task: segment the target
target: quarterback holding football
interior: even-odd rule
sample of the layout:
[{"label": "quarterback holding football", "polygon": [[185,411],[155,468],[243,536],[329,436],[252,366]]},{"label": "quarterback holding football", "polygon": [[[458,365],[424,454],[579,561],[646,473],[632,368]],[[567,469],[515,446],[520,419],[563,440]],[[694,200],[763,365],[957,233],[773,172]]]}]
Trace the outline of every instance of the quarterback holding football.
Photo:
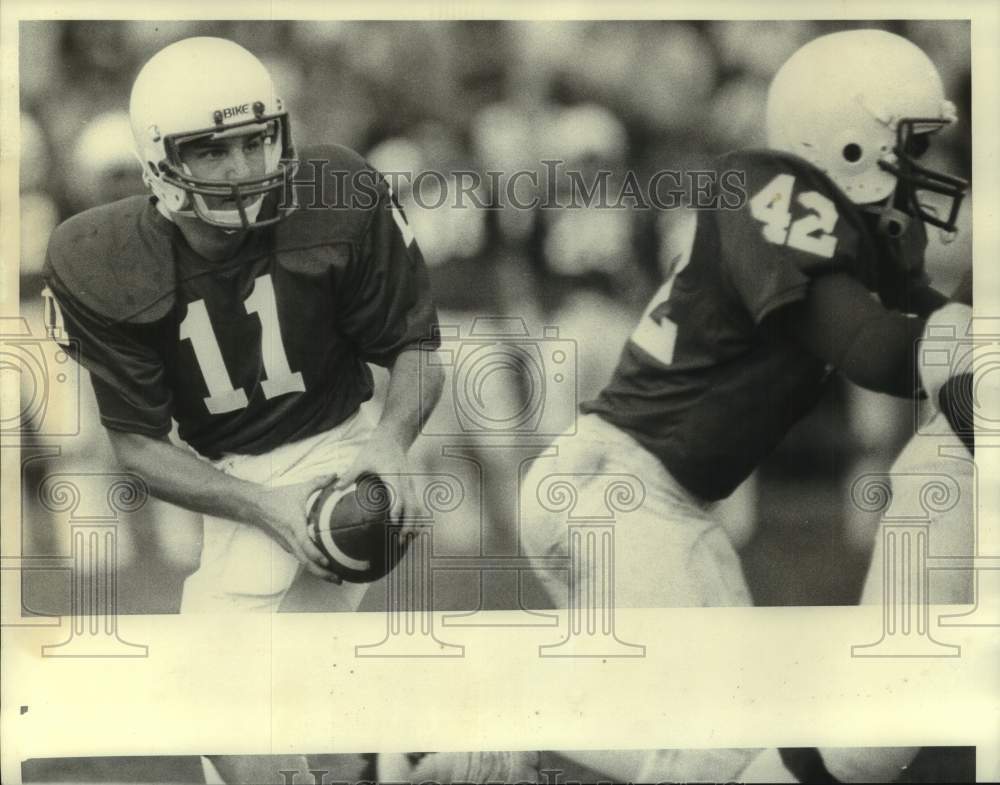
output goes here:
[{"label": "quarterback holding football", "polygon": [[[962,179],[929,168],[921,160],[935,136],[957,120],[937,69],[919,46],[883,30],[854,30],[819,36],[796,51],[773,76],[766,105],[767,149],[740,150],[715,161],[718,172],[743,172],[747,199],[739,208],[699,209],[677,234],[672,269],[624,347],[612,378],[596,399],[583,404],[575,432],[557,439],[558,454],[535,461],[521,487],[523,538],[530,555],[553,565],[570,554],[567,516],[546,509],[540,489],[549,474],[578,477],[575,517],[605,514],[606,474],[639,477],[646,490],[642,507],[616,517],[614,602],[620,607],[728,606],[752,603],[736,551],[712,511],[715,503],[729,496],[817,402],[836,371],[861,387],[899,397],[922,396],[919,346],[928,318],[948,303],[948,297],[931,288],[923,267],[928,227],[952,234],[967,185]],[[589,597],[607,596],[585,563],[572,581],[568,571],[541,566],[537,573],[556,606],[583,607]],[[696,750],[665,768],[648,759],[643,775],[659,779],[736,779],[752,752],[706,771]],[[635,780],[639,771],[624,764],[614,775]]]},{"label": "quarterback holding football", "polygon": [[[402,524],[417,505],[407,474],[407,451],[440,391],[441,377],[418,377],[417,351],[431,349],[436,316],[424,263],[413,236],[384,179],[357,154],[338,145],[301,152],[295,148],[289,114],[263,64],[247,50],[224,38],[196,37],[169,45],[150,59],[135,78],[130,99],[131,130],[150,195],[131,197],[79,213],[59,226],[51,236],[44,273],[48,328],[56,340],[75,340],[94,387],[102,420],[121,465],[144,478],[154,496],[205,515],[200,568],[185,582],[181,612],[276,611],[296,576],[324,594],[324,608],[355,611],[367,587],[362,581],[341,579],[319,532],[308,534],[309,501],[333,482],[341,492],[369,474],[392,483],[391,521]],[[372,408],[373,378],[368,362],[387,367],[390,375],[381,419]],[[343,184],[336,209],[316,203],[321,177],[330,174]],[[236,761],[227,780],[261,781],[276,776],[273,763],[265,773],[241,769]],[[174,420],[184,447],[169,440]]]}]

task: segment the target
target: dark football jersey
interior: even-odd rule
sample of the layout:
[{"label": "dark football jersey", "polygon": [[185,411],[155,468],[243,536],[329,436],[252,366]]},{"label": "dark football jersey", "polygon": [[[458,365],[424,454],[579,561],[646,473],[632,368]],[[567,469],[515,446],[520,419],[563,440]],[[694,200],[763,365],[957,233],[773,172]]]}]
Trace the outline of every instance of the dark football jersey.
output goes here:
[{"label": "dark football jersey", "polygon": [[348,418],[374,391],[368,362],[387,365],[406,347],[433,348],[436,319],[424,264],[411,231],[384,182],[360,157],[343,147],[312,151],[302,159],[327,161],[322,189],[314,178],[321,167],[307,164],[300,169],[296,191],[300,208],[277,225],[249,232],[239,250],[228,259],[210,262],[192,251],[175,225],[162,216],[147,197],[133,197],[81,213],[58,227],[50,241],[44,276],[67,335],[80,343],[82,364],[90,371],[103,423],[109,428],[153,436],[167,435],[175,418],[181,438],[206,457],[235,453],[257,454],[328,429]]},{"label": "dark football jersey", "polygon": [[596,400],[582,404],[582,412],[595,412],[632,436],[658,457],[677,480],[704,500],[716,500],[728,496],[820,398],[831,370],[790,335],[768,327],[766,317],[783,306],[805,298],[811,279],[835,271],[845,271],[879,295],[921,281],[926,236],[919,221],[913,221],[905,236],[891,243],[876,234],[874,217],[848,200],[824,173],[799,158],[770,151],[743,151],[720,158],[718,172],[743,172],[746,200],[737,207],[720,198],[716,208],[692,211],[674,227],[673,270],[654,297],[623,351],[612,379]]}]

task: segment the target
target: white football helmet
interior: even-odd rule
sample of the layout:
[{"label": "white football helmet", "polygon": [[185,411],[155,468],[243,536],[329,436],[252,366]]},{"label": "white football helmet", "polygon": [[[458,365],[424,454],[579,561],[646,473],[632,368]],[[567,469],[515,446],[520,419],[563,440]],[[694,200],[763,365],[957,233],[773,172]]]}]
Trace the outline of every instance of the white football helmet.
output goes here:
[{"label": "white football helmet", "polygon": [[[927,150],[929,135],[951,124],[957,119],[954,103],[946,100],[941,79],[933,63],[919,47],[904,38],[880,29],[842,31],[817,38],[798,49],[780,68],[770,84],[765,120],[769,147],[799,155],[826,173],[854,203],[865,205],[885,203],[880,211],[880,228],[892,237],[903,233],[912,216],[952,233],[967,183],[959,178],[923,167],[915,160]],[[950,198],[950,207],[940,213],[919,202],[918,191],[929,191]]]},{"label": "white football helmet", "polygon": [[[227,229],[246,229],[269,225],[286,217],[294,208],[290,184],[297,167],[287,112],[267,70],[255,56],[230,40],[208,37],[194,37],[177,42],[162,49],[145,64],[133,84],[130,103],[130,120],[137,153],[143,167],[143,178],[156,197],[159,210],[170,219],[173,214],[193,215],[211,225]],[[214,139],[263,131],[265,146],[265,174],[233,181],[195,178],[181,160],[180,149],[184,143],[208,137]],[[233,198],[236,210],[209,209],[204,197]],[[260,213],[266,195],[275,194],[278,202],[274,214],[262,219]]]}]

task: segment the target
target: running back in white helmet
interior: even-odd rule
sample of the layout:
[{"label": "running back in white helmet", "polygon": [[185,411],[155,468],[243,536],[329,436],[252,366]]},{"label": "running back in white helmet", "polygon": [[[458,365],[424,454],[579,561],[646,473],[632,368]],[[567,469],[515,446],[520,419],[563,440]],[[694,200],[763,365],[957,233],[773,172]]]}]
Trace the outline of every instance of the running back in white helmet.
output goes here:
[{"label": "running back in white helmet", "polygon": [[[800,156],[827,174],[854,203],[865,205],[884,203],[879,227],[892,237],[902,234],[912,216],[952,233],[967,183],[962,179],[921,166],[916,160],[928,149],[929,136],[956,121],[955,105],[945,97],[942,81],[934,64],[920,48],[902,37],[880,30],[852,30],[821,36],[798,49],[776,73],[769,90],[766,117],[768,146]],[[947,197],[949,206],[939,211],[919,201],[919,191],[929,191]]]},{"label": "running back in white helmet", "polygon": [[[144,180],[158,200],[157,207],[170,219],[172,214],[193,215],[211,225],[227,229],[254,228],[280,221],[295,207],[281,203],[273,214],[263,219],[260,214],[266,195],[275,194],[279,201],[293,193],[288,186],[297,166],[287,112],[265,67],[254,55],[235,43],[221,38],[198,37],[182,40],[164,48],[145,64],[134,82],[130,103],[130,117],[137,153],[142,164]],[[215,140],[250,134],[262,134],[266,167],[262,174],[234,180],[218,180],[195,177],[181,159],[183,145],[200,140]]]}]

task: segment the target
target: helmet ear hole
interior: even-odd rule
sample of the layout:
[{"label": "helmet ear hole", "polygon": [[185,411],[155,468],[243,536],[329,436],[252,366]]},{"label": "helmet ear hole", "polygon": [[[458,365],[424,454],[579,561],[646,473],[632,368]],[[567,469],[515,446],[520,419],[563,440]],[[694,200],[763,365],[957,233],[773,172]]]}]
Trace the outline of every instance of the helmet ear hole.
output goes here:
[{"label": "helmet ear hole", "polygon": [[843,158],[850,163],[857,163],[862,157],[862,148],[856,143],[848,143],[843,147],[842,152]]}]

